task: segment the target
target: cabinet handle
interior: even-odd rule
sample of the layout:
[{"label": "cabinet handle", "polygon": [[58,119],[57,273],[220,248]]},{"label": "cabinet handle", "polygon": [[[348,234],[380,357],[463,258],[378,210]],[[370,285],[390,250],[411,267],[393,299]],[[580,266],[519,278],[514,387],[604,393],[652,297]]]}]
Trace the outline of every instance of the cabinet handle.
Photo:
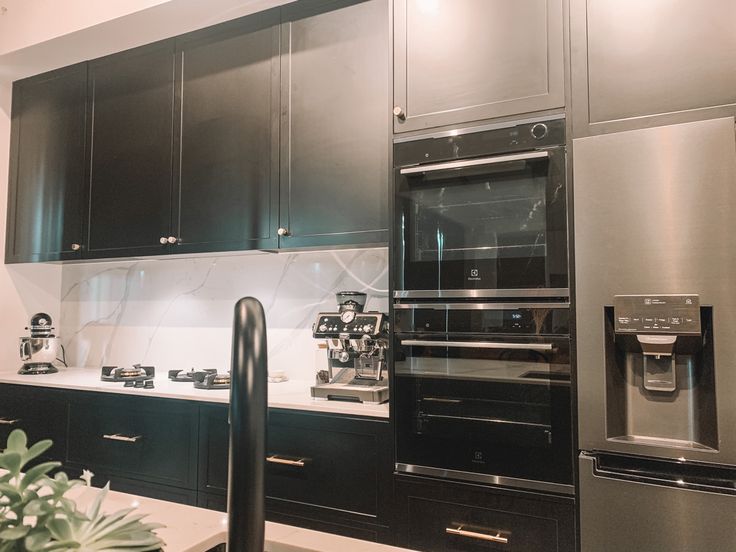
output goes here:
[{"label": "cabinet handle", "polygon": [[71,250],[74,251],[79,251],[81,248],[81,244],[76,243],[72,243],[74,244],[71,244]]},{"label": "cabinet handle", "polygon": [[451,535],[464,537],[479,540],[487,541],[504,544],[508,544],[508,538],[501,536],[501,532],[497,532],[496,535],[491,535],[474,531],[471,531],[463,529],[463,524],[455,528],[450,527],[446,528],[446,533]]},{"label": "cabinet handle", "polygon": [[164,236],[161,236],[159,240],[160,244],[164,245],[168,244],[168,238]]},{"label": "cabinet handle", "polygon": [[136,443],[142,437],[141,435],[135,436],[127,436],[119,434],[104,434],[103,439],[122,442],[131,443]]},{"label": "cabinet handle", "polygon": [[289,230],[283,227],[280,227],[279,229],[278,227],[277,234],[280,236],[284,237],[289,235]]},{"label": "cabinet handle", "polygon": [[173,236],[171,236],[167,238],[167,242],[170,244],[175,244],[178,242],[178,238]]},{"label": "cabinet handle", "polygon": [[267,463],[271,463],[296,467],[302,468],[305,467],[305,459],[303,458],[297,460],[293,460],[281,457],[277,455],[272,455],[266,458]]},{"label": "cabinet handle", "polygon": [[0,418],[0,425],[15,425],[22,420],[19,419],[14,419]]},{"label": "cabinet handle", "polygon": [[393,109],[393,115],[398,119],[402,121],[406,120],[406,116],[405,112],[403,108],[399,106],[395,106]]}]

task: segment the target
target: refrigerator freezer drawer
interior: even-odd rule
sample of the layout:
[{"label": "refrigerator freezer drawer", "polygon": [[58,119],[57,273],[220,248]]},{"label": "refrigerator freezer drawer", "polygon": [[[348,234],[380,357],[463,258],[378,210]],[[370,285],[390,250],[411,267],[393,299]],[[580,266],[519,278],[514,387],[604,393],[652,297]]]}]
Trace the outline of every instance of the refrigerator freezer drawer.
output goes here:
[{"label": "refrigerator freezer drawer", "polygon": [[736,495],[706,492],[611,478],[594,473],[594,459],[582,453],[580,457],[580,496],[581,552],[710,552],[736,550]]}]

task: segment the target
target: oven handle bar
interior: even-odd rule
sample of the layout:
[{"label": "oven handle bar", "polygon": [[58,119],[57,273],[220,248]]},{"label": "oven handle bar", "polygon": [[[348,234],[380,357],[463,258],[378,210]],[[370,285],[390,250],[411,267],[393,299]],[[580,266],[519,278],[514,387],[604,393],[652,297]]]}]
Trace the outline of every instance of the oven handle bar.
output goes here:
[{"label": "oven handle bar", "polygon": [[476,166],[492,165],[502,163],[518,161],[525,161],[538,159],[549,158],[549,151],[533,151],[519,154],[503,155],[483,158],[422,165],[404,168],[400,170],[401,175],[417,174],[440,171],[458,169]]},{"label": "oven handle bar", "polygon": [[529,309],[567,309],[571,306],[569,302],[540,302],[536,303],[394,303],[393,309],[420,309],[443,310],[506,310]]},{"label": "oven handle bar", "polygon": [[511,349],[524,350],[547,351],[553,350],[553,344],[547,343],[510,343],[498,342],[450,341],[428,340],[418,340],[409,339],[400,341],[401,345],[412,346],[435,346],[440,347],[463,348],[498,349]]}]

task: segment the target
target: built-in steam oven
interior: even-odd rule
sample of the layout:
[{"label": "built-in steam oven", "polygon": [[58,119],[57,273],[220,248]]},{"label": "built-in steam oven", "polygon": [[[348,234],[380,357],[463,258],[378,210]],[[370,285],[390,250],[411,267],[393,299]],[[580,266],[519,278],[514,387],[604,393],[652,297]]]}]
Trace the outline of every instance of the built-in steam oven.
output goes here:
[{"label": "built-in steam oven", "polygon": [[542,490],[572,494],[572,464],[571,391],[569,304],[565,302],[511,303],[474,302],[445,303],[422,302],[394,304],[394,390],[397,431],[397,471],[498,485]]}]

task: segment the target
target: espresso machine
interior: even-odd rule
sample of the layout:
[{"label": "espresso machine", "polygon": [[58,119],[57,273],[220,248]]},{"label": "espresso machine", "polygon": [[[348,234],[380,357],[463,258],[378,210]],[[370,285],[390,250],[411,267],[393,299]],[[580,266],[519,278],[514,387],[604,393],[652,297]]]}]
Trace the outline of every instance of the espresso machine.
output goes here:
[{"label": "espresso machine", "polygon": [[347,291],[337,293],[338,312],[320,313],[313,327],[313,338],[326,341],[326,368],[318,370],[316,384],[311,387],[311,397],[320,400],[337,400],[375,404],[385,403],[389,397],[388,375],[386,371],[386,350],[388,346],[388,318],[386,314],[377,312],[363,312],[366,300],[366,293]]},{"label": "espresso machine", "polygon": [[58,361],[66,366],[65,360],[57,358],[60,350],[64,357],[64,350],[59,338],[53,334],[52,318],[47,313],[38,313],[33,315],[27,328],[30,332],[30,336],[24,336],[19,339],[19,351],[21,360],[23,364],[18,373],[22,375],[35,375],[50,374],[58,372],[58,368],[53,364]]}]

